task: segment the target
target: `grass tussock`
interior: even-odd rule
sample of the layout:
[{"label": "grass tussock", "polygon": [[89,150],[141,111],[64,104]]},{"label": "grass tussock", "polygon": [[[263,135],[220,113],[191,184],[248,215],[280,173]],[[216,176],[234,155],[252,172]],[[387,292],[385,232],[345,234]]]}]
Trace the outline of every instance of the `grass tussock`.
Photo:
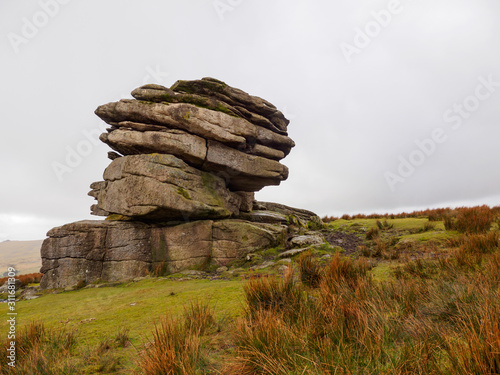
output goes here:
[{"label": "grass tussock", "polygon": [[490,254],[498,250],[500,243],[500,234],[496,230],[485,234],[464,235],[458,242],[458,249],[453,252],[451,261],[458,267],[467,269],[474,270],[481,266],[485,254]]},{"label": "grass tussock", "polygon": [[159,322],[154,327],[152,340],[146,344],[139,354],[137,365],[139,369],[137,373],[143,375],[161,375],[165,374],[180,375],[185,375],[205,373],[208,361],[205,354],[203,336],[211,328],[215,326],[215,320],[212,310],[206,302],[194,301],[184,310],[184,314],[180,319],[168,315],[161,317]]},{"label": "grass tussock", "polygon": [[379,220],[377,220],[376,223],[377,227],[381,230],[387,230],[392,229],[394,225],[393,224],[389,224],[387,220],[385,220],[382,222]]},{"label": "grass tussock", "polygon": [[243,286],[245,294],[247,314],[250,318],[261,311],[268,311],[287,312],[291,315],[297,314],[303,298],[303,291],[296,285],[299,283],[290,267],[282,279],[274,276],[266,277],[254,275]]},{"label": "grass tussock", "polygon": [[153,341],[147,345],[141,353],[138,361],[138,365],[141,370],[140,374],[149,375],[172,374],[195,374],[197,364],[200,358],[200,337],[194,333],[190,332],[181,321],[166,316],[161,318],[153,333]]},{"label": "grass tussock", "polygon": [[[457,315],[454,319],[455,326],[457,327],[457,332],[446,339],[446,350],[449,356],[453,368],[464,373],[473,374],[500,374],[500,305],[498,293],[491,293],[491,290],[485,290],[479,291],[480,295],[475,305],[463,307],[459,307]],[[476,304],[481,302],[481,306]]]},{"label": "grass tussock", "polygon": [[444,216],[444,225],[447,230],[455,230],[464,233],[474,234],[487,232],[490,230],[492,225],[495,220],[495,211],[487,206],[468,207],[464,207],[453,211]]},{"label": "grass tussock", "polygon": [[[356,260],[337,254],[318,274],[320,279],[317,288],[311,288],[307,277],[305,283],[291,280],[303,279],[288,275],[288,285],[284,279],[251,279],[245,286],[247,309],[253,311],[239,321],[234,334],[235,351],[222,371],[223,374],[351,374],[357,373],[376,374],[500,374],[500,291],[497,284],[500,279],[500,254],[498,250],[498,232],[484,234],[465,236],[461,242],[461,248],[479,258],[473,270],[458,267],[458,261],[453,254],[444,262],[440,259],[422,259],[407,263],[396,271],[400,275],[383,283],[375,281],[371,276],[371,267],[363,257]],[[315,262],[307,255],[302,262],[309,264]]]},{"label": "grass tussock", "polygon": [[318,287],[321,280],[321,269],[320,265],[316,262],[314,257],[311,251],[308,251],[301,254],[298,260],[298,265],[300,276],[302,283],[313,288]]},{"label": "grass tussock", "polygon": [[49,330],[45,328],[44,324],[40,322],[31,322],[25,327],[15,339],[16,356],[15,367],[9,366],[10,361],[4,353],[7,353],[10,346],[10,340],[6,340],[1,348],[3,354],[0,358],[0,374],[44,375],[77,373],[77,367],[68,360],[64,361],[59,360],[62,357],[69,357],[76,344],[76,337],[75,332]]},{"label": "grass tussock", "polygon": [[[96,374],[102,373],[111,374],[123,370],[123,358],[115,352],[117,348],[124,348],[130,344],[130,339],[127,330],[121,329],[115,337],[104,337],[94,345],[79,341],[77,332],[73,330],[47,328],[42,322],[32,321],[24,327],[14,339],[16,352],[15,367],[9,365],[10,359],[5,355],[0,356],[0,374],[41,375]],[[2,346],[2,351],[7,354],[11,340],[6,340]]]},{"label": "grass tussock", "polygon": [[190,332],[199,336],[205,334],[209,329],[215,325],[214,311],[212,309],[207,303],[198,300],[196,301],[192,301],[188,306],[184,308],[184,315],[185,329]]},{"label": "grass tussock", "polygon": [[374,228],[370,228],[366,233],[366,239],[369,240],[373,240],[379,236],[380,235],[380,231],[378,227],[372,227]]}]

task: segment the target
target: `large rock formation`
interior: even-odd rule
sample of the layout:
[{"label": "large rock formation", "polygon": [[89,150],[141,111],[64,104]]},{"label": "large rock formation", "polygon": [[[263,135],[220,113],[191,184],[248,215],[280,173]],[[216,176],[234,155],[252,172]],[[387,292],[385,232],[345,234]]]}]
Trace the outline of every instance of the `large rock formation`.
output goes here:
[{"label": "large rock formation", "polygon": [[231,190],[252,192],[257,191],[268,185],[277,185],[288,177],[288,169],[278,162],[289,153],[295,143],[287,136],[286,127],[289,121],[271,103],[233,88],[218,80],[207,78],[197,81],[179,81],[170,89],[157,85],[146,85],[131,92],[137,100],[124,100],[100,106],[95,113],[111,126],[109,133],[101,135],[101,140],[122,155],[129,155],[153,153],[172,154],[192,166],[223,177]]},{"label": "large rock formation", "polygon": [[60,288],[75,285],[80,281],[91,283],[99,281],[119,281],[146,275],[155,268],[161,267],[170,272],[175,272],[192,267],[199,266],[209,261],[216,265],[225,265],[229,262],[256,250],[276,246],[282,242],[286,235],[286,227],[271,224],[251,223],[246,221],[229,219],[218,221],[207,220],[190,222],[173,226],[169,226],[136,222],[110,221],[82,221],[69,224],[51,230],[42,246],[43,264],[41,271],[44,275],[41,282],[41,288]]},{"label": "large rock formation", "polygon": [[123,100],[98,107],[96,114],[112,126],[99,138],[115,151],[109,154],[112,163],[104,170],[103,181],[93,183],[89,194],[98,201],[90,208],[93,214],[107,217],[106,221],[81,221],[52,229],[42,247],[42,288],[59,288],[100,281],[119,281],[141,276],[159,268],[172,272],[208,264],[224,265],[251,252],[276,246],[286,239],[287,225],[311,221],[320,222],[319,218],[309,211],[293,209],[282,205],[254,202],[254,192],[268,185],[277,185],[288,177],[288,168],[280,163],[295,144],[287,135],[288,120],[271,103],[211,78],[195,81],[179,81],[170,88],[157,85],[145,85],[133,91],[134,100]]}]

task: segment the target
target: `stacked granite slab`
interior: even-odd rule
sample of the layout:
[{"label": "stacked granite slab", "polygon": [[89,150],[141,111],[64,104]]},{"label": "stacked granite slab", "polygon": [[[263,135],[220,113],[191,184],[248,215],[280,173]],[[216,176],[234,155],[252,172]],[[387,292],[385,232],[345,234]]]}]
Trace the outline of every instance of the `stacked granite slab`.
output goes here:
[{"label": "stacked granite slab", "polygon": [[114,150],[108,154],[112,162],[104,171],[103,180],[92,184],[90,193],[98,202],[91,207],[92,214],[108,217],[103,221],[81,221],[52,229],[42,247],[42,288],[56,288],[100,281],[117,281],[141,276],[158,267],[164,267],[170,272],[207,264],[223,265],[250,252],[279,244],[286,236],[287,216],[276,212],[255,211],[254,192],[268,185],[278,185],[288,177],[288,168],[280,163],[295,144],[287,135],[288,120],[270,103],[210,77],[194,81],[178,81],[170,89],[159,85],[145,85],[132,92],[133,100],[124,100],[100,106],[95,113],[111,127],[99,138]]},{"label": "stacked granite slab", "polygon": [[93,183],[91,195],[99,202],[91,208],[94,214],[107,216],[111,213],[146,219],[218,219],[238,215],[240,210],[250,211],[253,193],[268,185],[277,185],[288,177],[288,168],[278,162],[290,152],[294,144],[286,132],[288,121],[271,103],[231,87],[220,81],[209,78],[195,81],[179,81],[170,89],[157,85],[147,85],[132,91],[135,100],[124,100],[100,106],[95,113],[111,126],[108,133],[102,134],[101,140],[117,151],[111,155],[114,160],[104,173],[104,182]]}]

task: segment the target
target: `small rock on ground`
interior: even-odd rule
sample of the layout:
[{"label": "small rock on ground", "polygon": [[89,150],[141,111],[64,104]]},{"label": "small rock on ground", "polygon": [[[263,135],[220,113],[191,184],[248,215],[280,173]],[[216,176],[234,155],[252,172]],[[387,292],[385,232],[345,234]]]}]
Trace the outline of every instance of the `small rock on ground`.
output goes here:
[{"label": "small rock on ground", "polygon": [[303,252],[310,249],[311,248],[303,248],[299,249],[296,249],[290,250],[283,252],[278,255],[279,258],[284,258],[291,257],[295,255]]}]

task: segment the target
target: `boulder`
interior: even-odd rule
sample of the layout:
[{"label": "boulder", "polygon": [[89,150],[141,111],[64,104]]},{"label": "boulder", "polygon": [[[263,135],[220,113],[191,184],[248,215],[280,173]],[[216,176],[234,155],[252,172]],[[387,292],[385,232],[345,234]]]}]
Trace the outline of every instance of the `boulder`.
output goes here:
[{"label": "boulder", "polygon": [[293,237],[290,241],[291,245],[294,247],[300,247],[316,245],[320,245],[326,242],[324,238],[324,237],[319,234],[312,234],[310,235],[304,235]]},{"label": "boulder", "polygon": [[[9,287],[8,289],[9,284],[8,280],[4,282],[2,286],[0,286],[0,294],[4,293],[8,293],[9,289]],[[14,285],[15,285],[15,289],[16,291],[22,288],[23,285],[21,281],[17,278],[15,278]]]},{"label": "boulder", "polygon": [[249,253],[251,253],[259,249],[263,249],[277,246],[284,243],[286,236],[286,226],[258,223],[251,223],[241,220],[223,220],[214,222],[212,235],[213,247],[212,254],[218,264],[225,265],[232,260],[243,258]]},{"label": "boulder", "polygon": [[172,155],[158,154],[128,155],[114,160],[106,169],[104,173],[104,182],[95,183],[90,186],[94,189],[88,194],[98,199],[97,207],[109,213],[150,220],[193,220],[211,218],[225,218],[239,213],[240,197],[236,194],[231,193],[226,187],[223,179],[189,166],[181,160]]},{"label": "boulder", "polygon": [[[133,223],[109,221],[82,221],[51,229],[47,234],[49,238],[44,241],[41,248],[42,266],[40,272],[44,274],[40,284],[42,288],[64,288],[68,286],[75,286],[79,282],[92,283],[99,280],[108,281],[117,281],[117,279],[126,279],[145,275],[149,270],[148,266],[152,260],[147,244],[149,234],[148,225],[137,222]],[[103,279],[103,263],[108,263],[105,270]],[[128,265],[119,264],[124,262]]]},{"label": "boulder", "polygon": [[216,270],[216,273],[220,274],[228,271],[228,267],[224,266],[220,266],[222,267],[218,267]]},{"label": "boulder", "polygon": [[163,264],[166,265],[166,269],[172,273],[201,265],[210,261],[213,246],[212,241],[212,231],[213,221],[209,220],[204,220],[167,227],[161,226],[153,227],[151,230],[150,242],[154,268]]},{"label": "boulder", "polygon": [[[112,127],[99,138],[116,152],[109,156],[114,159],[122,156],[157,153],[173,155],[193,167],[223,178],[231,191],[255,192],[268,185],[278,185],[288,177],[288,168],[278,162],[290,152],[295,143],[287,136],[286,129],[288,122],[280,111],[270,103],[212,78],[206,78],[195,81],[178,81],[170,89],[157,85],[145,85],[133,91],[133,96],[137,99],[125,99],[100,106],[94,112]],[[104,207],[99,205],[92,210],[103,214],[109,211]]]}]

